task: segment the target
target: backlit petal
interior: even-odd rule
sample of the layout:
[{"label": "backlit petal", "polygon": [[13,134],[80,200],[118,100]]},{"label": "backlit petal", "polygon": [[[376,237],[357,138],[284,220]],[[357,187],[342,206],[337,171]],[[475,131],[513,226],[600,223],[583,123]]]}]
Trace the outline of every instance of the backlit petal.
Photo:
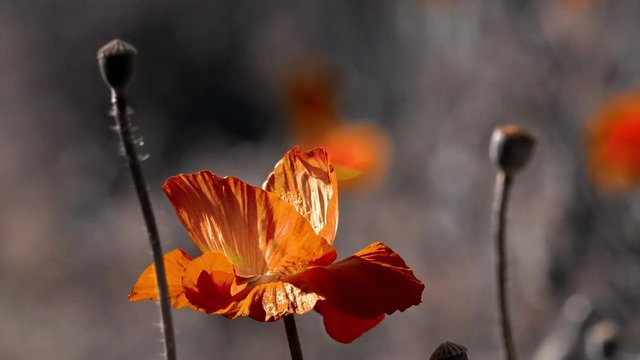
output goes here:
[{"label": "backlit petal", "polygon": [[326,151],[320,148],[307,152],[302,152],[297,146],[285,154],[283,158],[276,165],[274,170],[262,187],[267,191],[274,193],[287,202],[293,205],[311,224],[316,233],[332,243],[335,237],[338,220],[338,194],[336,174],[330,162]]},{"label": "backlit petal", "polygon": [[[169,252],[164,255],[164,262],[169,295],[173,307],[179,308],[190,305],[185,296],[181,279],[186,266],[192,259],[187,253],[180,249],[176,249]],[[134,286],[129,296],[129,301],[155,300],[159,299],[156,282],[155,266],[151,263],[143,272]]]},{"label": "backlit petal", "polygon": [[312,310],[317,302],[321,297],[313,293],[307,294],[291,284],[283,282],[277,280],[277,276],[269,275],[253,279],[251,283],[245,280],[234,276],[232,265],[222,253],[207,253],[189,263],[184,273],[183,282],[187,299],[198,309],[210,313],[220,314],[233,319],[242,316],[249,316],[260,321],[274,321],[290,314],[302,314]]},{"label": "backlit petal", "polygon": [[274,321],[291,314],[303,314],[312,310],[316,304],[316,302],[323,298],[314,293],[307,293],[293,285],[282,281],[276,281],[263,284],[256,285],[241,292],[234,296],[232,305],[226,309],[217,313],[230,318],[236,318],[240,316],[249,316],[258,321]]},{"label": "backlit petal", "polygon": [[424,284],[414,276],[412,271],[399,256],[382,243],[374,243],[350,257],[342,261],[328,266],[311,268],[300,274],[282,279],[309,293],[315,293],[326,299],[322,304],[326,303],[336,311],[329,311],[323,316],[341,316],[337,319],[326,319],[324,323],[333,324],[343,323],[349,319],[341,314],[345,314],[363,323],[354,324],[353,328],[363,328],[366,332],[366,323],[370,324],[384,314],[390,314],[398,310],[402,311],[421,302],[421,295],[424,289]]},{"label": "backlit petal", "polygon": [[176,210],[178,216],[189,233],[196,246],[203,252],[221,252],[232,262],[236,275],[247,278],[269,272],[287,274],[300,271],[310,265],[330,263],[335,257],[335,251],[332,246],[314,232],[309,222],[300,215],[293,206],[281,200],[278,196],[247,184],[234,177],[221,178],[206,171],[199,173],[175,176],[167,180],[163,188]]}]

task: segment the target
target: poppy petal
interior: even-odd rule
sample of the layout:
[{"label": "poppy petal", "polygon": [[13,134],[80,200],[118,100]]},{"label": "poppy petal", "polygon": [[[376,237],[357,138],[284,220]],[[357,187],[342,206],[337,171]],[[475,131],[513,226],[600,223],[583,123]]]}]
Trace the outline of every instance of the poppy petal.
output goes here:
[{"label": "poppy petal", "polygon": [[228,306],[232,300],[232,288],[235,280],[234,267],[224,254],[217,252],[208,252],[193,260],[186,267],[182,279],[182,284],[186,297],[190,303],[199,309],[209,313],[213,313]]},{"label": "poppy petal", "polygon": [[325,301],[319,301],[315,308],[323,317],[323,323],[328,334],[336,341],[346,344],[353,342],[357,338],[380,323],[385,318],[384,314],[378,316],[371,319],[366,319],[358,318],[337,309],[329,302]]},{"label": "poppy petal", "polygon": [[[168,288],[169,295],[172,305],[176,308],[181,308],[187,306],[191,307],[185,296],[181,279],[186,267],[192,259],[187,253],[180,249],[176,249],[169,252],[164,255],[164,262]],[[134,286],[129,295],[129,301],[155,300],[159,299],[157,288],[156,279],[155,266],[151,263],[143,272]]]},{"label": "poppy petal", "polygon": [[[324,312],[323,316],[331,317],[324,322],[331,325],[344,323],[351,318],[364,324],[354,324],[353,328],[363,328],[366,332],[366,324],[372,324],[374,319],[379,319],[381,315],[391,314],[397,310],[403,311],[409,307],[420,303],[424,285],[421,281],[416,278],[411,270],[400,257],[384,244],[378,242],[372,244],[350,257],[340,262],[328,266],[311,268],[297,275],[282,279],[308,293],[313,292],[326,299],[322,303],[333,308]],[[335,319],[331,316],[340,317]]]},{"label": "poppy petal", "polygon": [[294,314],[303,314],[312,310],[315,306],[317,301],[324,298],[314,293],[308,293],[303,291],[290,283],[279,281],[274,281],[256,285],[241,292],[234,296],[232,305],[217,313],[230,318],[236,318],[240,316],[249,316],[258,321],[273,321],[278,320],[287,315]]},{"label": "poppy petal", "polygon": [[242,316],[249,316],[259,321],[274,321],[290,314],[302,314],[312,310],[317,302],[321,297],[313,293],[306,293],[291,284],[275,280],[277,277],[270,275],[260,277],[251,284],[244,280],[240,283],[236,282],[236,278],[233,273],[233,265],[220,253],[207,253],[189,263],[183,277],[183,283],[187,299],[199,310],[209,313],[220,314],[232,319]]},{"label": "poppy petal", "polygon": [[203,252],[221,252],[232,262],[236,276],[248,278],[264,274],[268,271],[272,273],[288,274],[315,264],[325,264],[335,259],[335,251],[332,246],[314,232],[309,223],[292,206],[273,194],[247,184],[234,177],[221,178],[206,171],[193,174],[180,175],[169,178],[165,183],[163,188],[196,246]]},{"label": "poppy petal", "polygon": [[293,205],[311,224],[316,233],[317,233],[332,244],[335,237],[338,221],[338,194],[336,173],[329,161],[329,157],[326,151],[320,148],[307,152],[302,152],[299,148],[295,147],[284,155],[283,159],[278,162],[263,186],[265,190],[274,193],[287,202]]}]

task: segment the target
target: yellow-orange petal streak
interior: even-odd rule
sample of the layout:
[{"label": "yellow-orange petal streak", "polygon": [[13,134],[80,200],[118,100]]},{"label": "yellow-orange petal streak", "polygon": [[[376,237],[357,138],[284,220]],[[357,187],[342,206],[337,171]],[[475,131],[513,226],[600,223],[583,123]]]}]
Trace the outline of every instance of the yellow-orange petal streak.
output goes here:
[{"label": "yellow-orange petal streak", "polygon": [[[326,316],[343,313],[366,322],[366,320],[378,319],[381,315],[390,314],[398,310],[403,311],[409,307],[420,303],[424,285],[421,281],[416,278],[411,270],[400,257],[384,244],[378,242],[372,244],[350,257],[340,262],[328,266],[311,268],[300,274],[282,279],[309,293],[315,293],[327,300],[323,300],[336,310],[322,315]],[[343,318],[326,320],[329,324],[344,322]]]},{"label": "yellow-orange petal streak", "polygon": [[326,151],[320,148],[307,152],[302,152],[297,146],[285,154],[283,158],[276,165],[273,171],[263,185],[264,189],[277,195],[285,201],[293,205],[299,213],[305,217],[311,224],[316,233],[332,243],[335,237],[338,221],[338,194],[336,174],[330,162]]},{"label": "yellow-orange petal streak", "polygon": [[174,206],[178,216],[187,230],[196,246],[203,252],[221,252],[232,262],[236,275],[247,278],[268,273],[287,274],[300,271],[310,265],[327,263],[335,258],[335,251],[332,246],[314,232],[308,221],[297,212],[295,208],[278,197],[259,188],[249,185],[234,177],[221,178],[206,171],[193,174],[173,176],[165,182],[163,189]]},{"label": "yellow-orange petal streak", "polygon": [[[180,249],[176,249],[169,252],[164,255],[164,262],[169,295],[173,307],[179,308],[190,305],[185,296],[181,278],[184,272],[185,268],[192,259],[187,253]],[[159,298],[156,281],[155,266],[152,264],[145,269],[134,286],[129,296],[129,301],[158,300]]]}]

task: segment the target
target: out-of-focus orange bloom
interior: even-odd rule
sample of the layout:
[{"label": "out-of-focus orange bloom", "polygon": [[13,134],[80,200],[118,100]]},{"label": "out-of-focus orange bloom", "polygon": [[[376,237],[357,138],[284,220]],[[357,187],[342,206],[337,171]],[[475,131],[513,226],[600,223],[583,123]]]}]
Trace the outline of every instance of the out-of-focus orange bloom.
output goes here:
[{"label": "out-of-focus orange bloom", "polygon": [[558,0],[562,3],[576,8],[585,9],[589,9],[596,5],[601,1],[599,0]]},{"label": "out-of-focus orange bloom", "polygon": [[[333,246],[338,222],[338,194],[336,174],[325,151],[319,148],[306,153],[294,148],[285,154],[260,189],[233,177],[221,178],[206,171],[172,177],[166,181],[163,188],[195,245],[203,254],[194,259],[178,248],[164,255],[171,303],[176,308],[185,307],[234,319],[241,316],[249,316],[259,321],[274,321],[290,314],[303,314],[313,309],[323,315],[325,328],[330,336],[340,342],[349,343],[382,321],[385,315],[419,304],[424,286],[400,257],[384,244],[376,242],[344,260],[334,264],[337,254]],[[129,296],[129,301],[158,300],[155,273],[152,264],[141,275]]]},{"label": "out-of-focus orange bloom", "polygon": [[290,74],[285,86],[285,103],[287,112],[290,118],[297,143],[305,147],[314,142],[328,129],[339,125],[342,121],[338,114],[336,101],[337,97],[337,80],[334,72],[325,63],[315,63],[303,62],[303,66],[297,68]]},{"label": "out-of-focus orange bloom", "polygon": [[587,145],[590,171],[596,184],[606,189],[622,189],[640,185],[640,89],[619,95],[608,100],[599,108],[589,126],[587,136]]},{"label": "out-of-focus orange bloom", "polygon": [[287,84],[286,105],[292,124],[296,141],[304,149],[323,147],[330,153],[341,187],[368,189],[375,187],[382,179],[388,165],[390,148],[388,137],[380,127],[370,122],[344,122],[337,110],[337,82],[331,70],[325,64],[307,64],[292,73]]},{"label": "out-of-focus orange bloom", "polygon": [[333,163],[341,186],[368,189],[376,186],[383,177],[387,167],[389,155],[389,143],[386,135],[380,128],[368,123],[346,123],[328,129],[314,141],[310,143],[310,147],[322,146],[331,154]]}]

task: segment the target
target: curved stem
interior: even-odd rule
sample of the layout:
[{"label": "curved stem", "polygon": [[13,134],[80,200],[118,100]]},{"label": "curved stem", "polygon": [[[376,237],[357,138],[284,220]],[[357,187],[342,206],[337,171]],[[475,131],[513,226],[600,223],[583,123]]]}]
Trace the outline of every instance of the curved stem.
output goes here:
[{"label": "curved stem", "polygon": [[505,232],[506,226],[506,217],[509,192],[512,182],[512,175],[508,174],[503,171],[499,171],[496,178],[492,216],[492,235],[494,243],[497,289],[498,305],[498,309],[504,353],[503,358],[509,360],[516,360],[517,358],[513,338],[509,313],[508,302],[507,275],[507,262]]},{"label": "curved stem", "polygon": [[303,357],[300,343],[296,325],[294,315],[288,315],[283,318],[288,341],[291,357],[292,360],[303,360]]},{"label": "curved stem", "polygon": [[126,112],[126,99],[123,93],[112,91],[112,98],[111,100],[115,110],[115,116],[118,130],[135,186],[145,223],[150,244],[152,251],[160,300],[161,320],[165,341],[166,360],[177,360],[174,331],[170,305],[162,250],[158,231],[151,203],[136,149],[134,145],[130,128]]}]

